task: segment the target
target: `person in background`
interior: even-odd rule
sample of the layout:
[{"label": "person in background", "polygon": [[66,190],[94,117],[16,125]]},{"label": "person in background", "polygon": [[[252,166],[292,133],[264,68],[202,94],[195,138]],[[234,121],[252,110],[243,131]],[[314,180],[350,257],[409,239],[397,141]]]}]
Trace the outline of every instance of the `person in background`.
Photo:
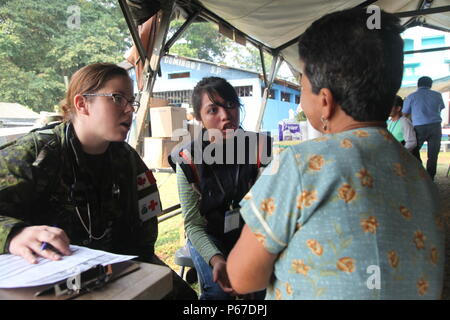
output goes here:
[{"label": "person in background", "polygon": [[[255,148],[260,143],[240,143],[235,139],[241,134],[246,134],[240,127],[240,102],[235,90],[225,79],[217,77],[208,77],[201,80],[193,89],[192,100],[195,117],[203,126],[202,134],[187,146],[175,151],[169,160],[176,171],[180,202],[183,214],[188,246],[196,269],[198,273],[201,290],[200,300],[228,300],[235,299],[235,293],[229,282],[226,267],[228,254],[236,242],[243,227],[243,221],[239,213],[239,202],[257,179],[259,171],[265,164],[258,161],[252,162],[249,155],[262,149]],[[263,299],[266,292],[262,291],[247,297],[253,299]],[[212,147],[216,148],[214,160],[205,159]],[[218,148],[224,147],[223,157],[219,156]],[[239,155],[245,155],[245,161],[237,162]],[[234,139],[233,150],[228,147],[228,143]],[[264,135],[256,135],[257,141]]]},{"label": "person in background", "polygon": [[415,147],[416,147],[417,143],[415,132],[411,122],[408,118],[402,115],[403,99],[397,95],[394,102],[394,106],[393,106],[390,114],[390,118],[387,122],[387,129],[408,151],[412,152]]},{"label": "person in background", "polygon": [[420,154],[420,150],[425,142],[427,142],[428,157],[426,169],[433,181],[436,174],[437,163],[440,150],[442,131],[441,125],[442,119],[440,114],[442,109],[445,107],[441,93],[431,90],[433,80],[429,77],[425,76],[418,79],[418,90],[407,96],[404,102],[403,114],[407,116],[411,115],[414,128],[416,133],[417,141],[417,145],[413,153],[421,162]]},{"label": "person in background", "polygon": [[[65,98],[61,105],[64,115],[64,122],[39,129],[0,147],[0,254],[8,253],[22,257],[30,263],[36,263],[41,258],[60,260],[71,253],[70,244],[122,254],[138,256],[138,261],[165,265],[153,252],[158,233],[157,215],[161,210],[159,195],[155,179],[138,154],[124,141],[130,128],[134,109],[138,104],[134,99],[132,81],[124,69],[110,63],[96,63],[82,68],[73,75]],[[173,271],[173,290],[167,299],[196,299],[196,293]]]},{"label": "person in background", "polygon": [[380,29],[367,28],[368,13],[361,7],[328,14],[313,23],[299,39],[299,49],[302,93],[301,102],[306,115],[316,129],[323,132],[324,136],[287,148],[281,154],[279,164],[273,160],[265,172],[277,166],[279,171],[271,175],[262,174],[241,203],[241,213],[246,223],[238,241],[228,257],[227,270],[232,287],[240,294],[267,288],[267,299],[439,299],[443,285],[443,273],[445,256],[443,232],[436,187],[418,161],[388,133],[386,123],[396,94],[401,84],[403,69],[403,42],[400,36],[402,28],[396,16],[380,10]]}]

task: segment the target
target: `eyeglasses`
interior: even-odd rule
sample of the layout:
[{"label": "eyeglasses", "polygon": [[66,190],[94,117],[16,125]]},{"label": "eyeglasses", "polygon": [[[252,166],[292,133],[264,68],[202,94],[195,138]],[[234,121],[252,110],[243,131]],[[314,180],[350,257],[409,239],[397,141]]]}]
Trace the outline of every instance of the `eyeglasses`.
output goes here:
[{"label": "eyeglasses", "polygon": [[121,94],[117,93],[99,93],[97,94],[83,94],[83,96],[100,96],[111,97],[114,103],[119,106],[123,108],[124,108],[129,104],[136,110],[138,109],[140,105],[140,101],[135,101],[135,96],[130,99],[128,99]]}]

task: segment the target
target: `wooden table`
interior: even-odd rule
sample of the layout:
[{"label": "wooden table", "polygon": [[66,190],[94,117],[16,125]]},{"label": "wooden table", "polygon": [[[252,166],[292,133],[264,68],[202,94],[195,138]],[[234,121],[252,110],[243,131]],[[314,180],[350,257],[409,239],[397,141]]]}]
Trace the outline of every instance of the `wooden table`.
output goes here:
[{"label": "wooden table", "polygon": [[152,300],[161,299],[169,293],[172,289],[172,275],[171,270],[167,267],[158,265],[138,262],[139,268],[133,267],[126,267],[120,275],[115,277],[108,283],[103,288],[76,296],[69,297],[64,295],[59,297],[49,294],[37,297],[33,295],[45,287],[45,286],[27,288],[5,289],[0,289],[0,300],[65,300],[69,299],[82,300]]}]

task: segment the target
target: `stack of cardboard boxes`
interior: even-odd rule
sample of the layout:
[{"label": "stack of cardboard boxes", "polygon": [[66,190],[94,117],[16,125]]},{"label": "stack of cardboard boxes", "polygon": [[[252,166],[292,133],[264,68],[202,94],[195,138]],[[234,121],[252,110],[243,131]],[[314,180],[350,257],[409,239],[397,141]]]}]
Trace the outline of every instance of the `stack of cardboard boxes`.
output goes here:
[{"label": "stack of cardboard boxes", "polygon": [[188,126],[187,121],[186,108],[167,106],[158,107],[151,107],[150,110],[151,137],[146,137],[144,143],[144,160],[149,168],[169,168],[168,157],[174,147],[178,145],[181,147],[180,143],[188,141],[194,136],[194,126],[190,124]]},{"label": "stack of cardboard boxes", "polygon": [[166,168],[170,167],[167,158],[171,151],[179,142],[180,137],[187,134],[187,130],[183,129],[186,118],[186,112],[185,108],[166,106],[160,107],[150,108],[151,137],[146,137],[144,143],[144,160],[149,168]]}]

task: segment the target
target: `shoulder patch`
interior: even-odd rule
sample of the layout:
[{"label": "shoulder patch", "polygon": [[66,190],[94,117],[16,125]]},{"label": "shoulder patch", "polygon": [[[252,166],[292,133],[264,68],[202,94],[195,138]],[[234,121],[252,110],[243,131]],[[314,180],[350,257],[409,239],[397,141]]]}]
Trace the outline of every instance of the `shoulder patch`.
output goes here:
[{"label": "shoulder patch", "polygon": [[156,181],[151,171],[149,170],[146,171],[142,173],[137,176],[137,191],[139,191],[149,187],[150,186],[156,183]]}]

